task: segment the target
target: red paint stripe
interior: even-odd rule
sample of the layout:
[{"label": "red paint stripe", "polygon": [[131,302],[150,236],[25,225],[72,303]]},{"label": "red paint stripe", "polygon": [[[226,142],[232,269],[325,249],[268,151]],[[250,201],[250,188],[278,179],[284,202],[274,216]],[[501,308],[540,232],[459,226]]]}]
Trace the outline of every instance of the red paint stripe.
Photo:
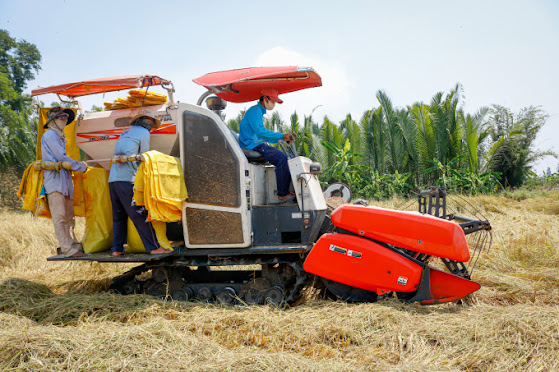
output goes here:
[{"label": "red paint stripe", "polygon": [[[130,129],[125,127],[126,128],[119,128],[107,130],[91,132],[83,133],[77,133],[76,136],[82,138],[87,139],[84,141],[77,142],[79,143],[98,142],[112,140],[117,140],[120,136],[125,130]],[[167,124],[163,124],[157,129],[151,132],[151,134],[171,135],[177,133],[175,123],[171,123]],[[102,138],[92,141],[89,139],[97,137],[108,137],[106,138]]]}]

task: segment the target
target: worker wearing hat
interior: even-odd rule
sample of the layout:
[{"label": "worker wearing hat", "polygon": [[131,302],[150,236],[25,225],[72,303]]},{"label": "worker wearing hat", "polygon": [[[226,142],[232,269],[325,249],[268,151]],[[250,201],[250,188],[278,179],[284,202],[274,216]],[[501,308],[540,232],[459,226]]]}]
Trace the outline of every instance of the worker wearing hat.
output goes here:
[{"label": "worker wearing hat", "polygon": [[[58,171],[48,170],[43,171],[44,186],[56,236],[60,245],[60,252],[67,257],[81,257],[86,255],[81,244],[77,240],[74,233],[75,222],[73,205],[74,189],[70,171],[62,168]],[[74,110],[55,107],[47,111],[47,121],[44,126],[46,130],[41,139],[42,161],[63,162],[70,162],[72,171],[85,172],[87,168],[86,163],[77,161],[67,156],[65,146],[67,142],[64,132],[65,127],[74,121],[75,115]]]},{"label": "worker wearing hat", "polygon": [[[109,181],[109,188],[112,206],[113,224],[113,236],[112,255],[116,257],[124,254],[124,244],[127,234],[127,219],[130,218],[137,230],[146,250],[153,254],[164,254],[172,251],[159,246],[156,235],[151,223],[147,221],[147,210],[142,206],[133,204],[134,180],[138,164],[137,162],[124,162],[122,163],[113,163],[110,170]],[[161,123],[152,110],[143,109],[130,120],[131,128],[122,133],[115,146],[114,155],[132,155],[141,154],[148,151],[150,146],[150,130],[159,127]]]},{"label": "worker wearing hat", "polygon": [[268,88],[261,91],[261,96],[258,103],[247,111],[240,123],[240,128],[239,139],[241,147],[258,152],[275,167],[277,186],[277,193],[279,201],[285,201],[291,199],[294,195],[289,189],[291,178],[287,162],[287,157],[285,153],[276,148],[271,146],[265,142],[276,143],[282,139],[287,142],[290,142],[296,134],[292,133],[283,134],[266,129],[263,123],[263,116],[267,110],[273,110],[276,103],[284,103],[278,96],[278,92],[274,89]]}]

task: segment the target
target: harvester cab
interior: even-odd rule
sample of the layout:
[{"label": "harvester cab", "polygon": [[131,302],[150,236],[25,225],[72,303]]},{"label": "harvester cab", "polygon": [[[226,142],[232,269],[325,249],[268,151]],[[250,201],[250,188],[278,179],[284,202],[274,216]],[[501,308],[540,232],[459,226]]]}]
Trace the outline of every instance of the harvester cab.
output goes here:
[{"label": "harvester cab", "polygon": [[[159,85],[168,91],[169,100],[165,103],[140,101],[131,107],[109,107],[104,111],[79,114],[76,127],[76,142],[91,165],[108,169],[117,139],[129,126],[131,118],[148,104],[162,124],[151,132],[150,149],[179,158],[189,198],[182,203],[182,217],[180,223],[167,223],[167,237],[174,242],[174,253],[166,255],[132,254],[113,258],[109,251],[92,253],[85,257],[69,258],[60,255],[49,257],[49,261],[71,260],[109,262],[135,262],[143,263],[113,280],[110,288],[122,294],[143,293],[180,300],[197,299],[203,301],[262,303],[293,303],[308,279],[314,275],[320,278],[330,294],[347,301],[372,301],[395,292],[402,300],[433,303],[457,300],[478,289],[480,284],[471,281],[468,269],[463,263],[470,261],[470,251],[465,232],[489,232],[490,226],[485,220],[462,218],[446,213],[434,217],[422,201],[426,196],[420,196],[420,212],[407,212],[346,204],[330,212],[318,179],[322,166],[298,154],[293,144],[280,143],[286,154],[296,203],[284,204],[278,200],[274,167],[262,160],[259,153],[240,147],[237,133],[229,129],[222,119],[222,112],[229,102],[237,103],[257,101],[263,88],[275,88],[280,94],[321,86],[321,78],[313,69],[290,67],[249,68],[208,74],[193,80],[207,89],[196,104],[174,102],[174,84],[157,76],[143,75],[92,80],[35,89],[32,96],[49,93],[67,96],[78,105],[74,98],[84,95]],[[449,272],[443,271],[428,265],[431,257],[441,257]],[[476,251],[489,247],[484,239]],[[245,270],[246,264],[258,267]],[[446,204],[444,192],[440,203]],[[208,108],[201,107],[205,100]]]}]

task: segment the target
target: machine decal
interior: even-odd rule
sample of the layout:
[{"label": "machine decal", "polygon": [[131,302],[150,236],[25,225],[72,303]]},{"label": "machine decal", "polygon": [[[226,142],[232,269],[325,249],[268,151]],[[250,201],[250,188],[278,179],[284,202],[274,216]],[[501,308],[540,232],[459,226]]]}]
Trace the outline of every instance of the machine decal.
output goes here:
[{"label": "machine decal", "polygon": [[329,248],[329,250],[334,252],[341,253],[345,255],[347,253],[347,249],[337,246],[333,244],[331,244]]},{"label": "machine decal", "polygon": [[408,278],[406,277],[401,276],[399,277],[398,278],[397,283],[401,285],[406,285],[408,281]]},{"label": "machine decal", "polygon": [[162,122],[167,121],[171,121],[172,119],[171,115],[169,114],[163,114],[161,115],[156,115],[156,118]]},{"label": "machine decal", "polygon": [[329,245],[329,250],[334,252],[339,253],[346,255],[350,257],[358,258],[362,258],[362,253],[357,251],[351,250],[337,246],[333,244]]},{"label": "machine decal", "polygon": [[[124,131],[128,129],[126,126],[122,128],[118,128],[99,131],[83,133],[77,133],[76,136],[85,140],[79,142],[77,143],[82,143],[94,141],[117,140]],[[151,134],[161,134],[163,135],[176,134],[176,123],[169,123],[167,124],[163,124],[158,128],[151,131]]]},{"label": "machine decal", "polygon": [[351,250],[348,250],[347,255],[353,257],[357,258],[361,258],[362,257],[362,253],[360,252],[355,251]]}]

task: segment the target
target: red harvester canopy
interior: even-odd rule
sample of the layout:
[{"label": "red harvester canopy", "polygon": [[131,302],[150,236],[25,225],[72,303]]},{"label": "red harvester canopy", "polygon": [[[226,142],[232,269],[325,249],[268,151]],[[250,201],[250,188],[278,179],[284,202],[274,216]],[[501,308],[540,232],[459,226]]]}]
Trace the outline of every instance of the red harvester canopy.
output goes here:
[{"label": "red harvester canopy", "polygon": [[162,85],[170,82],[166,80],[153,75],[132,75],[128,76],[124,76],[104,78],[78,82],[65,84],[43,88],[40,87],[32,91],[31,96],[36,96],[44,94],[53,93],[64,95],[70,97],[78,97],[88,95],[122,90],[127,89],[139,88],[156,85]]},{"label": "red harvester canopy", "polygon": [[287,66],[283,67],[257,67],[210,73],[197,78],[192,81],[207,88],[226,101],[238,103],[247,102],[259,99],[262,90],[266,88],[272,88],[277,90],[279,94],[282,94],[314,87],[318,87],[322,85],[320,76],[311,68],[302,68],[295,66]]}]

